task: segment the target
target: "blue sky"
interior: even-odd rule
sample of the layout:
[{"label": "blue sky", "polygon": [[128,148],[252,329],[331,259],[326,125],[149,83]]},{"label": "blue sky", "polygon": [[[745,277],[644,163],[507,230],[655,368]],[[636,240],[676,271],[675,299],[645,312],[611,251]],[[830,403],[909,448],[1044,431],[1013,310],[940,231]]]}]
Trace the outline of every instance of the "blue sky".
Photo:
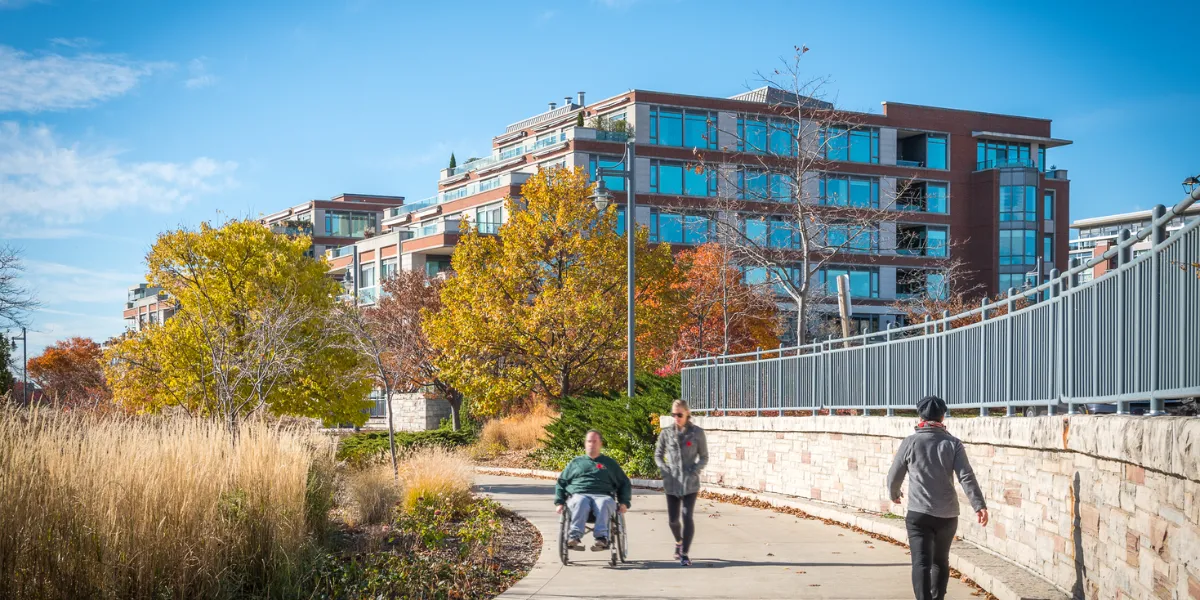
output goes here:
[{"label": "blue sky", "polygon": [[1055,136],[1075,140],[1073,146],[1053,151],[1049,161],[1071,171],[1073,218],[1137,209],[1182,198],[1181,180],[1200,171],[1200,48],[1192,40],[1200,10],[1195,2],[1122,4],[1087,3],[707,2],[648,0],[417,3],[362,0],[304,2],[0,0],[0,239],[24,251],[28,277],[44,307],[33,318],[30,351],[73,334],[103,339],[120,331],[125,288],[144,279],[144,255],[159,231],[223,216],[250,216],[345,192],[429,196],[449,153],[482,155],[505,125],[544,110],[545,104],[584,89],[592,100],[633,88],[711,95],[738,94],[798,43],[809,47],[805,65],[811,74],[831,76],[837,100],[844,108],[877,111],[884,100],[1052,118]]}]

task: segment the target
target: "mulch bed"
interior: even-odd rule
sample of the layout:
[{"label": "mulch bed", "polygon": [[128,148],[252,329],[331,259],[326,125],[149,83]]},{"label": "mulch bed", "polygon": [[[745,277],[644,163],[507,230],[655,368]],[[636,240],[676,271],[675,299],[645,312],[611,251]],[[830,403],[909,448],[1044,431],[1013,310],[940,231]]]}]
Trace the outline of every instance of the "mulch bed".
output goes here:
[{"label": "mulch bed", "polygon": [[504,569],[518,574],[506,588],[525,576],[537,561],[539,557],[543,542],[542,536],[535,526],[527,520],[506,509],[502,510],[503,531],[494,560]]}]

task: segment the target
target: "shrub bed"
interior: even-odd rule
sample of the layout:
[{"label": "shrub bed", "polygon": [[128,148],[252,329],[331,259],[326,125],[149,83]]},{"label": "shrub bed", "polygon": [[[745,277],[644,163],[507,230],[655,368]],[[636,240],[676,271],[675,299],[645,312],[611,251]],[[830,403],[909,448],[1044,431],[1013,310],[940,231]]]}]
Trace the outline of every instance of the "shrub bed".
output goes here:
[{"label": "shrub bed", "polygon": [[[342,438],[339,443],[336,457],[340,461],[344,461],[355,467],[362,467],[380,459],[389,452],[388,435],[387,431],[373,431],[353,434]],[[444,427],[435,430],[412,432],[395,432],[395,440],[398,451],[408,451],[426,447],[456,448],[472,444],[476,438],[475,432],[464,428],[458,431]]]},{"label": "shrub bed", "polygon": [[635,398],[630,399],[623,393],[589,394],[563,399],[559,406],[561,413],[558,419],[546,426],[547,436],[543,448],[534,453],[534,458],[542,468],[561,471],[572,458],[583,454],[583,439],[589,429],[599,430],[604,438],[604,452],[618,462],[630,477],[657,478],[659,473],[653,457],[659,429],[658,420],[661,415],[669,413],[671,404],[680,395],[680,379],[678,375],[666,377],[643,374],[637,378]]}]

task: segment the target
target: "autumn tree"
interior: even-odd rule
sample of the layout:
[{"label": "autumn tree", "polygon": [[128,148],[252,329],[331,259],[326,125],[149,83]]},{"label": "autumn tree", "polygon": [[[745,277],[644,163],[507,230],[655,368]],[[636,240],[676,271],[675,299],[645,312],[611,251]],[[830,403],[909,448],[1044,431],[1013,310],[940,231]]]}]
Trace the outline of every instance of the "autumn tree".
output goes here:
[{"label": "autumn tree", "polygon": [[230,221],[217,228],[205,222],[198,230],[183,229],[161,234],[148,255],[148,280],[176,298],[181,305],[173,318],[114,344],[106,354],[106,372],[116,400],[138,410],[153,411],[174,404],[193,414],[222,418],[235,431],[240,418],[265,411],[359,424],[365,421],[366,397],[371,388],[370,379],[363,376],[363,358],[338,339],[347,333],[329,329],[326,316],[333,308],[339,285],[328,277],[325,262],[305,256],[311,240],[277,234],[253,221]]},{"label": "autumn tree", "polygon": [[[472,410],[484,415],[497,414],[515,402],[532,395],[555,400],[587,390],[617,389],[625,374],[626,314],[626,242],[616,231],[615,206],[599,213],[588,198],[592,188],[584,169],[551,169],[540,171],[522,186],[522,200],[505,200],[510,217],[496,236],[482,235],[468,225],[452,258],[453,277],[445,284],[441,295],[443,308],[426,322],[426,333],[439,354],[436,364],[444,380],[471,398]],[[636,233],[635,313],[639,368],[654,370],[664,363],[679,326],[678,274],[667,245],[650,248],[645,228]]]},{"label": "autumn tree", "polygon": [[89,338],[73,337],[55,343],[47,347],[42,354],[29,360],[28,365],[30,379],[39,386],[51,401],[59,405],[82,408],[97,408],[107,404],[111,398],[102,367],[103,351],[99,344]]},{"label": "autumn tree", "polygon": [[743,281],[741,269],[733,262],[733,248],[710,242],[693,249],[682,252],[677,256],[677,263],[684,276],[677,286],[684,298],[682,327],[671,353],[670,371],[677,372],[685,359],[750,351],[762,347],[774,347],[778,345],[779,322],[777,302],[768,288],[748,285]]},{"label": "autumn tree", "polygon": [[461,412],[463,395],[445,379],[441,367],[447,360],[432,342],[424,327],[424,322],[432,318],[442,310],[442,281],[431,277],[420,271],[403,271],[382,284],[386,294],[370,313],[373,326],[387,349],[399,375],[399,380],[406,390],[432,389],[450,404],[452,426],[457,431],[461,426]]}]

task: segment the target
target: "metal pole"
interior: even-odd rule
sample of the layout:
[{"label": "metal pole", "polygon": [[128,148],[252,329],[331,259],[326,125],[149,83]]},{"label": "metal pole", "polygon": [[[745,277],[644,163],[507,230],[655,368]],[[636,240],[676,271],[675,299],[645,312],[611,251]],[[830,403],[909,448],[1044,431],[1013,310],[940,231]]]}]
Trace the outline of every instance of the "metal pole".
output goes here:
[{"label": "metal pole", "polygon": [[[941,338],[941,348],[939,360],[935,363],[941,368],[940,387],[939,393],[949,405],[949,394],[947,377],[948,365],[947,366],[948,356],[947,347],[949,336],[944,334]],[[947,310],[943,310],[942,313],[943,324],[942,329],[943,333],[949,333],[951,326],[949,319],[951,313]],[[947,408],[946,418],[950,416],[950,412]]]},{"label": "metal pole", "polygon": [[635,228],[636,212],[635,189],[636,181],[634,173],[636,159],[634,139],[629,139],[626,143],[626,153],[628,161],[625,171],[627,201],[626,212],[627,272],[627,397],[633,398],[635,394]]},{"label": "metal pole", "polygon": [[[983,323],[988,319],[988,311],[984,307],[981,313],[981,325],[979,331],[981,343],[980,346],[980,367],[979,396],[981,405],[979,409],[979,416],[984,417],[989,415],[988,408],[985,403],[986,375],[987,326]],[[981,302],[982,306],[986,307],[989,301],[986,295]]]},{"label": "metal pole", "polygon": [[24,406],[28,406],[29,401],[28,386],[28,378],[27,367],[28,363],[27,346],[27,332],[26,327],[22,327],[22,342],[23,356],[22,371],[23,377],[22,398]]},{"label": "metal pole", "polygon": [[885,401],[885,406],[887,406],[887,417],[895,416],[895,411],[892,406],[891,393],[892,384],[891,373],[891,355],[892,345],[891,347],[892,336],[891,329],[896,321],[889,321],[886,330],[886,341],[884,345],[885,361],[885,383],[884,387]]},{"label": "metal pole", "polygon": [[[1158,374],[1159,350],[1159,332],[1161,315],[1159,293],[1161,282],[1159,252],[1152,249],[1151,266],[1152,270],[1151,317],[1150,367],[1151,371],[1150,378],[1151,388],[1157,390],[1159,386]],[[1165,215],[1166,207],[1160,204],[1152,208],[1152,231],[1151,238],[1152,246],[1156,247],[1166,240],[1167,234],[1165,224],[1155,223]],[[1150,409],[1146,416],[1161,416],[1165,414],[1163,399],[1159,397],[1150,397]]]},{"label": "metal pole", "polygon": [[1053,351],[1055,360],[1049,362],[1052,369],[1049,375],[1049,394],[1053,399],[1048,404],[1047,415],[1052,416],[1056,415],[1057,404],[1061,396],[1060,387],[1057,382],[1061,381],[1062,367],[1061,360],[1062,332],[1063,322],[1061,316],[1061,304],[1058,300],[1060,295],[1059,284],[1060,271],[1056,267],[1049,272],[1051,284],[1049,292],[1052,303],[1053,301],[1051,316],[1054,339]]},{"label": "metal pole", "polygon": [[1006,342],[1007,354],[1005,384],[1005,395],[1006,417],[1011,417],[1015,416],[1015,409],[1012,404],[1013,396],[1013,363],[1014,359],[1013,320],[1015,288],[1010,287],[1008,290],[1006,324],[1007,331]]},{"label": "metal pole", "polygon": [[[1131,244],[1128,243],[1131,237],[1131,232],[1127,228],[1121,230],[1118,235],[1118,269],[1116,275],[1118,307],[1118,316],[1117,331],[1118,337],[1117,348],[1124,349],[1126,340],[1126,307],[1125,303],[1126,297],[1126,268],[1131,256]],[[1117,394],[1125,394],[1125,368],[1117,367]],[[1117,401],[1117,414],[1129,414],[1129,402]]]}]

